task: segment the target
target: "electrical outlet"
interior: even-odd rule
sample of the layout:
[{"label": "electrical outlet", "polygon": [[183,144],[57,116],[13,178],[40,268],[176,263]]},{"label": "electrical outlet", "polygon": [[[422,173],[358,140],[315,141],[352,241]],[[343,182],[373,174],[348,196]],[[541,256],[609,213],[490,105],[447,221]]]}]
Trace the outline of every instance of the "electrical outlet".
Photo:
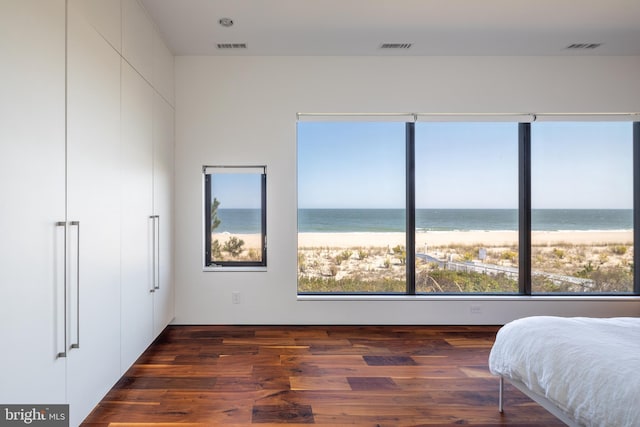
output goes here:
[{"label": "electrical outlet", "polygon": [[471,305],[470,308],[470,313],[473,314],[482,314],[482,307],[479,305]]},{"label": "electrical outlet", "polygon": [[235,304],[240,304],[240,292],[236,291],[235,291],[233,292],[232,293],[232,303]]}]

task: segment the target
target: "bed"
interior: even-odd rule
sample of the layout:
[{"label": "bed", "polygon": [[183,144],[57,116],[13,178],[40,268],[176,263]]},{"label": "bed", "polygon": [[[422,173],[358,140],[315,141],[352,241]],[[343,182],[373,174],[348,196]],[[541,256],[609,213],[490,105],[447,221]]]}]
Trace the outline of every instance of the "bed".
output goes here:
[{"label": "bed", "polygon": [[611,318],[605,319],[538,316],[520,319],[509,323],[499,330],[489,358],[490,372],[500,377],[499,411],[503,410],[503,385],[505,379],[570,426],[640,426],[640,318]]}]

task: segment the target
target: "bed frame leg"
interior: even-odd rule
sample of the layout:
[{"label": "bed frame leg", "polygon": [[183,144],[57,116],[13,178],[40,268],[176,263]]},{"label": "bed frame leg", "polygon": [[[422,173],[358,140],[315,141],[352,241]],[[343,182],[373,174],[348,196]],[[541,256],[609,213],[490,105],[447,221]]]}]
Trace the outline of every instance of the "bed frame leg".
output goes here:
[{"label": "bed frame leg", "polygon": [[504,379],[501,375],[500,377],[499,390],[499,405],[498,403],[499,408],[498,408],[500,413],[503,413],[503,399],[504,383]]}]

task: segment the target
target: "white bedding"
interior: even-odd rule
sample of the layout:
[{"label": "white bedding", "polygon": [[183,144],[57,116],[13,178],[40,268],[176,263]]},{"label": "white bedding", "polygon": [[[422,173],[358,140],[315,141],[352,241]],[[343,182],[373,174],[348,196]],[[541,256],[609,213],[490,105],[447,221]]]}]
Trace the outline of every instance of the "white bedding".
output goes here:
[{"label": "white bedding", "polygon": [[521,381],[532,391],[547,398],[578,424],[586,426],[640,426],[640,318],[612,318],[608,319],[547,317],[542,316],[520,319],[509,323],[500,329],[490,355],[489,366],[493,374]]}]

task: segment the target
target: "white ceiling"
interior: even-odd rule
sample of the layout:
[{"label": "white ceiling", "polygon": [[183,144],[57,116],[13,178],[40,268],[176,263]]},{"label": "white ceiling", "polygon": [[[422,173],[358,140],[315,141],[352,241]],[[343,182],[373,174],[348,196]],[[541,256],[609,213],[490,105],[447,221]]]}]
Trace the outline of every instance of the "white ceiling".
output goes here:
[{"label": "white ceiling", "polygon": [[[158,26],[174,55],[640,55],[640,0],[141,0]],[[412,48],[403,50],[379,49],[382,43],[412,43]],[[567,46],[575,43],[603,43],[594,49],[568,50]],[[218,49],[217,43],[247,43],[247,49]],[[231,18],[235,23],[227,29],[218,23],[221,18]]]}]

